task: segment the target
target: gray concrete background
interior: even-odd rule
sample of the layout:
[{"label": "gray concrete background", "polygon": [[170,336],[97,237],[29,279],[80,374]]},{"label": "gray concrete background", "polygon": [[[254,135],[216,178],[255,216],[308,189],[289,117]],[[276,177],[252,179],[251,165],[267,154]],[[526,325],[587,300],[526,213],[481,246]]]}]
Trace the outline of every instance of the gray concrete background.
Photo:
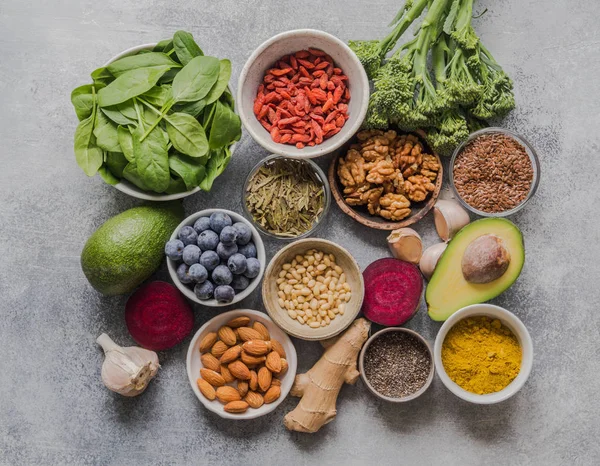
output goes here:
[{"label": "gray concrete background", "polygon": [[[126,400],[106,390],[100,382],[101,352],[93,341],[103,331],[122,344],[133,344],[125,328],[123,314],[126,297],[103,298],[88,285],[79,267],[79,253],[88,236],[106,219],[139,203],[95,178],[89,180],[75,164],[71,139],[77,122],[68,97],[72,87],[88,82],[88,73],[122,49],[171,36],[178,29],[190,30],[207,53],[233,60],[234,84],[246,59],[259,44],[278,32],[303,27],[319,28],[345,39],[380,37],[401,2],[391,0],[310,2],[280,1],[87,1],[4,0],[0,8],[0,238],[0,464],[368,464],[599,464],[599,303],[598,162],[600,43],[600,4],[595,0],[480,0],[475,11],[490,10],[474,23],[479,34],[514,80],[518,107],[503,124],[530,139],[541,155],[543,176],[538,194],[528,207],[513,218],[525,235],[527,261],[519,281],[494,302],[515,312],[531,331],[535,347],[535,362],[530,381],[516,397],[495,407],[472,406],[455,398],[437,379],[423,398],[398,407],[375,400],[361,383],[342,389],[336,421],[312,436],[286,432],[281,419],[297,402],[289,398],[271,415],[249,422],[227,422],[204,410],[188,386],[184,363],[187,342],[160,355],[163,368],[144,396]],[[240,185],[251,166],[267,154],[245,134],[228,169],[211,194],[197,194],[184,202],[188,214],[208,206],[240,210]],[[351,249],[362,267],[387,254],[383,233],[375,233],[351,221],[334,205],[321,235]],[[433,341],[439,327],[421,310],[408,325]],[[321,354],[318,344],[296,341],[302,370],[308,369]],[[437,240],[430,217],[416,226],[428,245]],[[214,313],[196,308],[196,329]],[[243,305],[261,310],[260,296],[255,294]],[[266,242],[270,257],[281,244]],[[164,266],[155,277],[168,279]]]}]

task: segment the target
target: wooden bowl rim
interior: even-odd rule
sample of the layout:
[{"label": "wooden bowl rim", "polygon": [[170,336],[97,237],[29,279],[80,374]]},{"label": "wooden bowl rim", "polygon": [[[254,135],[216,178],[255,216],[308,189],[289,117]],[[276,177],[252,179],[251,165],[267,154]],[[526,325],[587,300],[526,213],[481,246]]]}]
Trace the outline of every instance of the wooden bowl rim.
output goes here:
[{"label": "wooden bowl rim", "polygon": [[[328,179],[330,186],[330,190],[337,204],[344,213],[352,218],[356,221],[368,227],[379,230],[393,230],[410,226],[416,223],[428,214],[436,202],[442,187],[444,170],[441,159],[437,153],[427,146],[430,150],[431,154],[435,156],[439,164],[440,168],[433,193],[424,205],[415,213],[399,222],[390,222],[388,221],[380,222],[370,219],[376,217],[369,214],[364,214],[348,205],[343,198],[339,188],[336,173],[336,167],[339,159],[342,155],[341,151],[333,157],[328,170]],[[412,132],[400,131],[398,133],[407,134],[417,134],[423,143],[426,133],[421,129]],[[352,141],[356,134],[349,140]]]},{"label": "wooden bowl rim", "polygon": [[[263,304],[268,314],[275,323],[286,333],[300,339],[310,341],[319,341],[334,337],[348,328],[361,311],[364,298],[364,281],[362,272],[360,267],[353,255],[345,248],[329,240],[318,238],[304,238],[289,244],[278,251],[268,264],[263,277],[262,292]],[[347,308],[343,317],[349,321],[345,324],[332,327],[332,324],[324,328],[332,330],[324,335],[316,336],[310,334],[316,330],[306,326],[306,331],[298,332],[290,325],[292,322],[285,310],[273,309],[267,296],[270,292],[270,282],[277,279],[277,275],[273,270],[276,262],[289,251],[303,245],[308,249],[318,249],[320,245],[327,245],[329,249],[333,249],[336,256],[340,254],[345,256],[349,261],[354,269],[352,272],[356,276],[356,280],[359,284],[359,289],[352,289],[352,298],[351,303],[356,298],[356,310],[350,313]],[[345,270],[346,275],[350,272]]]}]

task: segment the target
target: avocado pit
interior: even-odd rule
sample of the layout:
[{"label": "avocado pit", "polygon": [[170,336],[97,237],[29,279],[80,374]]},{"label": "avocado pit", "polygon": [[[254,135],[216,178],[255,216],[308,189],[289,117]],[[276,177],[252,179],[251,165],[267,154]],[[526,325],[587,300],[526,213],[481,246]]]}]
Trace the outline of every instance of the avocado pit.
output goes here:
[{"label": "avocado pit", "polygon": [[504,245],[503,240],[497,236],[492,234],[488,234],[479,237],[472,241],[466,248],[461,262],[462,272],[466,281],[476,284],[484,284],[489,283],[501,277],[509,267],[511,258],[508,250]]}]

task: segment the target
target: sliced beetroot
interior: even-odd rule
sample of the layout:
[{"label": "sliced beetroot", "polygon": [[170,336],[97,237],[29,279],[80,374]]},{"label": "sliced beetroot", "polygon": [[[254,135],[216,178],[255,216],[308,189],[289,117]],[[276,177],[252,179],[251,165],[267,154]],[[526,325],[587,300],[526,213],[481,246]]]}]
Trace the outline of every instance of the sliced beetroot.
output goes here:
[{"label": "sliced beetroot", "polygon": [[143,347],[152,350],[164,350],[175,346],[185,339],[193,329],[194,319],[192,309],[181,292],[171,284],[159,281],[154,281],[140,288],[130,297],[126,305],[125,318],[127,327],[134,340]]},{"label": "sliced beetroot", "polygon": [[395,326],[402,325],[417,312],[423,289],[423,281],[422,276],[417,266],[411,263],[391,258],[383,258],[370,264],[363,273],[365,285],[365,294],[362,309],[365,316],[373,322],[387,326]]}]

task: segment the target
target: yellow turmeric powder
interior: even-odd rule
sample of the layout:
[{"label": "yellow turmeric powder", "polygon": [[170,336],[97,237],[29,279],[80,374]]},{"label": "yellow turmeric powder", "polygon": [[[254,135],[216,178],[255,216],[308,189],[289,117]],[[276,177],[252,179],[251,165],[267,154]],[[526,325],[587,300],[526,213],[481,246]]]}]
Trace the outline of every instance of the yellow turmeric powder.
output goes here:
[{"label": "yellow turmeric powder", "polygon": [[518,341],[513,333],[497,319],[492,319],[485,316],[477,316],[464,319],[456,324],[447,334],[442,346],[442,363],[447,374],[454,382],[467,391],[478,394],[486,394],[500,391],[510,384],[516,377],[520,370],[522,355],[522,351]]}]

